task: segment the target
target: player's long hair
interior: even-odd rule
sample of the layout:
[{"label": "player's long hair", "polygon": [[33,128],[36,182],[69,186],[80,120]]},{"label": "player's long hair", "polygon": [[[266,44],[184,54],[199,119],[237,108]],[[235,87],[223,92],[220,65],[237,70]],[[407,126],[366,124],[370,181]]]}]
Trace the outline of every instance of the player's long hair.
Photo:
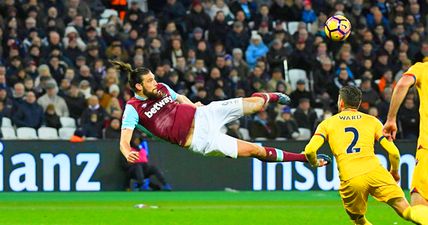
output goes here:
[{"label": "player's long hair", "polygon": [[138,92],[135,87],[136,84],[141,84],[143,80],[143,75],[146,75],[150,73],[150,70],[146,68],[142,67],[133,69],[131,65],[127,63],[115,60],[109,60],[115,67],[115,68],[119,70],[127,73],[129,83],[131,88],[134,92]]}]

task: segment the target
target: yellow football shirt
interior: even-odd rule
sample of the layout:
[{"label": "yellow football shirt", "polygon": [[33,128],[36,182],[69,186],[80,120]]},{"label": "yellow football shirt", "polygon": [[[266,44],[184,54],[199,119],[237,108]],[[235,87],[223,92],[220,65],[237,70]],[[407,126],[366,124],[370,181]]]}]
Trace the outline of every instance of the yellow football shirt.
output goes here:
[{"label": "yellow football shirt", "polygon": [[318,127],[315,134],[323,137],[329,144],[333,154],[336,159],[341,181],[348,180],[352,178],[366,173],[381,165],[379,159],[375,156],[374,149],[374,145],[375,141],[379,141],[383,138],[382,129],[383,128],[382,124],[378,119],[374,117],[355,110],[343,111],[323,121]]},{"label": "yellow football shirt", "polygon": [[420,130],[418,142],[418,149],[423,148],[428,149],[428,73],[428,62],[423,63],[417,63],[410,67],[409,70],[404,73],[403,76],[413,76],[415,79],[415,85],[417,90],[419,94],[420,102],[419,112],[420,116]]}]

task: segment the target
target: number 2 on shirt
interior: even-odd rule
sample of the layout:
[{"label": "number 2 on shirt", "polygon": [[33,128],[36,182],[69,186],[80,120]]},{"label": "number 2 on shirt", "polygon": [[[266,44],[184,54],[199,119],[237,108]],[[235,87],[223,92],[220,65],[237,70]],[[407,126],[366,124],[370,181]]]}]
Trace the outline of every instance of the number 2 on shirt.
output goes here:
[{"label": "number 2 on shirt", "polygon": [[354,136],[352,141],[348,147],[347,148],[347,154],[356,153],[360,152],[360,148],[354,148],[356,144],[357,143],[359,138],[359,134],[357,129],[353,127],[346,127],[345,130],[345,132],[349,132],[353,133]]}]

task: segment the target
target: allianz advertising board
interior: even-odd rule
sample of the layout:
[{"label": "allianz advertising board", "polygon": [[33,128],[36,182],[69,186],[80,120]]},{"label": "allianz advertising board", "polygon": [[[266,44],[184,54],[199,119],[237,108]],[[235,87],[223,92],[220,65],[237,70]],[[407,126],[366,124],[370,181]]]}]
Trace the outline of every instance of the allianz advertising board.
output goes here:
[{"label": "allianz advertising board", "polygon": [[[121,191],[126,189],[129,184],[131,174],[127,174],[127,166],[118,148],[118,141],[89,141],[82,143],[72,143],[64,141],[0,141],[0,191],[103,191]],[[208,157],[201,156],[167,143],[155,141],[148,142],[150,164],[156,165],[176,191],[197,191],[222,190],[229,188],[239,190],[270,191],[297,190],[301,191],[312,190],[338,190],[340,183],[335,161],[326,167],[316,169],[305,163],[296,162],[276,163],[265,163],[255,159],[235,159]],[[409,189],[411,177],[415,164],[415,142],[396,142],[401,152],[401,179],[400,184],[403,189]],[[263,142],[262,145],[283,148],[293,152],[299,152],[304,149],[306,142],[280,141],[282,142]],[[382,165],[389,167],[386,152],[376,145],[376,153]],[[319,152],[331,154],[326,144]],[[151,178],[152,183],[157,181]]]}]

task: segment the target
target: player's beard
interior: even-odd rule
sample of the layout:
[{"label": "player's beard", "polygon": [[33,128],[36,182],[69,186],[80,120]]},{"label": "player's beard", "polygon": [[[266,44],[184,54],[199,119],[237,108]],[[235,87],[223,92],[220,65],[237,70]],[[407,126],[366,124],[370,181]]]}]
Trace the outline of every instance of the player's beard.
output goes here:
[{"label": "player's beard", "polygon": [[148,97],[150,99],[157,99],[162,97],[163,95],[160,91],[156,89],[156,88],[151,91],[149,91],[143,88],[143,90],[142,90],[144,95]]}]

